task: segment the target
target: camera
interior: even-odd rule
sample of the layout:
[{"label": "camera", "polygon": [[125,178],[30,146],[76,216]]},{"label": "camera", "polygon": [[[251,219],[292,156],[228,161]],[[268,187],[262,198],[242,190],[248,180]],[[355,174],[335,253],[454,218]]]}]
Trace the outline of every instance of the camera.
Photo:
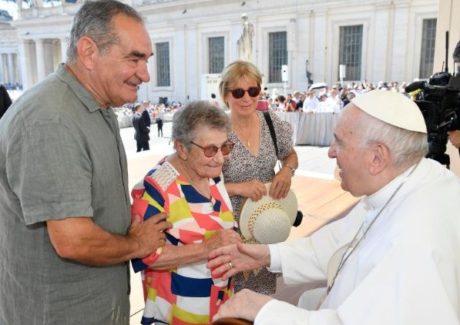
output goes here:
[{"label": "camera", "polygon": [[[405,90],[408,93],[419,90],[416,96],[415,101],[422,113],[427,127],[429,151],[426,157],[437,161],[449,168],[450,164],[450,158],[445,152],[448,139],[447,131],[460,130],[460,72],[453,75],[448,72],[446,63],[446,71],[433,74],[428,81],[416,81],[408,85]],[[454,51],[454,61],[456,60]],[[457,45],[459,48],[460,42]]]}]

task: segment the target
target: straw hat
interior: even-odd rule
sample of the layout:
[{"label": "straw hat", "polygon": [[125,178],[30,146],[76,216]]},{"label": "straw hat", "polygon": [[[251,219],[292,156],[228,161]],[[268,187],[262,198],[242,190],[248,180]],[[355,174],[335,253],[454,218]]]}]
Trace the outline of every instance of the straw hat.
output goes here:
[{"label": "straw hat", "polygon": [[390,91],[374,90],[357,96],[351,100],[352,103],[366,113],[386,123],[406,130],[424,133],[427,133],[426,126],[423,115],[415,102],[402,94]]},{"label": "straw hat", "polygon": [[[255,241],[259,243],[266,244],[281,242],[287,239],[289,235],[291,227],[300,224],[301,216],[298,217],[298,207],[297,198],[291,189],[285,199],[276,200],[268,195],[263,196],[260,200],[256,201],[249,199],[246,200],[241,210],[239,221],[240,230],[245,240],[250,241]],[[271,183],[265,184],[268,193]]]}]

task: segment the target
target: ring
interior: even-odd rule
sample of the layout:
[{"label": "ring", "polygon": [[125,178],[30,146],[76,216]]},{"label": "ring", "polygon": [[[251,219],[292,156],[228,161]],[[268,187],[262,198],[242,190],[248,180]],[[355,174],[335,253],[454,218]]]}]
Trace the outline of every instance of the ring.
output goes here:
[{"label": "ring", "polygon": [[233,267],[231,260],[230,262],[228,262],[229,269],[232,269]]}]

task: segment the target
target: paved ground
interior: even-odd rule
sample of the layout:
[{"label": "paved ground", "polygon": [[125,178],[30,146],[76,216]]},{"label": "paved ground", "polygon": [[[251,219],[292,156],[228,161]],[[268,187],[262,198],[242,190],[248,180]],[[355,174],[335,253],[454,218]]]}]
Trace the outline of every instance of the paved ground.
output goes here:
[{"label": "paved ground", "polygon": [[[170,143],[171,123],[165,123],[163,129],[164,133],[164,137],[159,138],[157,135],[156,125],[152,125],[150,145],[151,150],[143,152],[136,153],[136,144],[134,138],[134,128],[125,128],[121,129],[121,134],[127,155],[128,159],[129,177],[129,184],[130,188],[145,175],[149,168],[153,167],[161,157],[165,156],[173,151],[172,144]],[[299,158],[299,168],[296,175],[317,177],[327,179],[332,179],[335,167],[335,160],[327,158],[327,147],[296,146],[296,148]],[[132,273],[131,280],[131,294],[130,298],[131,304],[131,325],[136,325],[140,324],[144,302],[140,275]]]}]

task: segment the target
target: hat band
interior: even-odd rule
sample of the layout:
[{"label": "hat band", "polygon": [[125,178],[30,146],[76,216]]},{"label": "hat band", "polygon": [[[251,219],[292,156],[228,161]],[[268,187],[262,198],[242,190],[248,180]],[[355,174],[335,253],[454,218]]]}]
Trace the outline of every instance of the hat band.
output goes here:
[{"label": "hat band", "polygon": [[254,229],[256,221],[259,215],[265,211],[272,209],[281,209],[282,211],[282,207],[278,202],[270,201],[260,205],[260,206],[255,209],[254,209],[249,218],[248,223],[248,228],[250,235],[251,233],[252,238],[254,238]]}]

